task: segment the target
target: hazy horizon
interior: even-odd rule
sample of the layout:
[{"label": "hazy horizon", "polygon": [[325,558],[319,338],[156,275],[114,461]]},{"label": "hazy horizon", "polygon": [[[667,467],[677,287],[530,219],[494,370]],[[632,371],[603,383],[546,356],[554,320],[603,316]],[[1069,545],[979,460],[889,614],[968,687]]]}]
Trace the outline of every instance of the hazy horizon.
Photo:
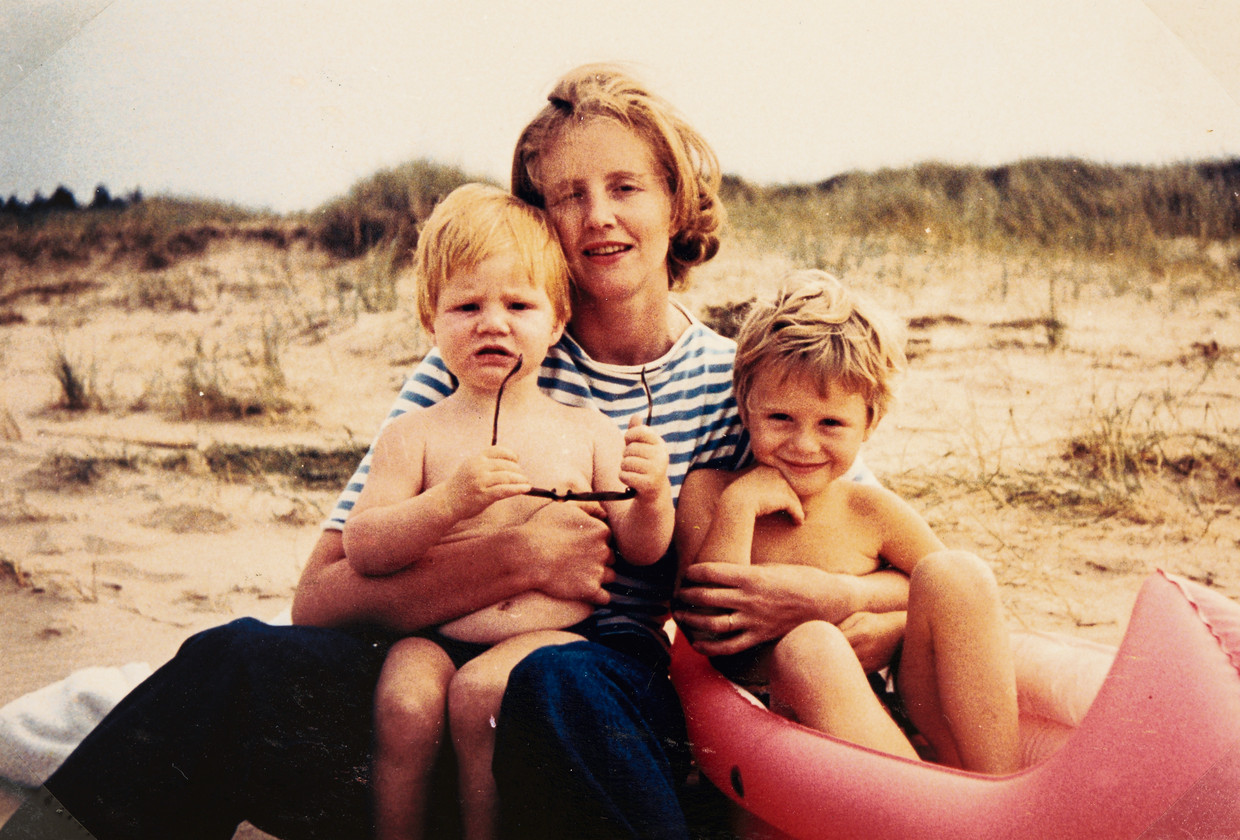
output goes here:
[{"label": "hazy horizon", "polygon": [[220,201],[279,212],[313,209],[384,168],[424,158],[505,183],[512,144],[558,74],[586,60],[620,60],[678,107],[715,147],[724,171],[758,184],[813,183],[847,171],[897,168],[923,162],[991,166],[1032,158],[1074,158],[1110,164],[1169,164],[1240,157],[1240,69],[1232,45],[1240,34],[1240,3],[1204,0],[1186,9],[1174,0],[1044,0],[1020,5],[961,0],[928,7],[906,0],[875,4],[837,0],[775,4],[759,13],[742,2],[662,4],[638,0],[613,17],[548,0],[526,7],[473,0],[445,9],[426,3],[272,2],[256,8],[238,0],[188,0],[170,7],[154,0],[34,0],[25,14],[0,13],[0,31],[15,48],[0,70],[0,196],[48,196],[61,184],[85,204],[100,183],[117,196],[131,191]]}]

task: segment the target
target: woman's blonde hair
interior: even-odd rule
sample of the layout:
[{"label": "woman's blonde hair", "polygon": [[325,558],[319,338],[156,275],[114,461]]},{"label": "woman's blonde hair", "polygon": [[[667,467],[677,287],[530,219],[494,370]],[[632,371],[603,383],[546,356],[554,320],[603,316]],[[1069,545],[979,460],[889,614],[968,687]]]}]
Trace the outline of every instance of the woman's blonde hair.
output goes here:
[{"label": "woman's blonde hair", "polygon": [[895,381],[906,367],[902,331],[897,330],[886,315],[866,301],[853,295],[834,277],[822,271],[806,270],[792,273],[773,300],[754,302],[737,336],[738,347],[734,367],[734,392],[743,423],[748,421],[748,401],[759,371],[773,371],[784,379],[794,374],[808,376],[819,383],[820,394],[837,385],[861,394],[867,405],[869,426],[874,428],[893,403]]},{"label": "woman's blonde hair", "polygon": [[556,83],[548,97],[549,102],[522,132],[514,152],[511,187],[514,194],[537,207],[545,207],[544,185],[540,181],[540,158],[560,136],[565,127],[593,118],[612,119],[635,133],[650,145],[658,165],[663,168],[672,202],[671,239],[667,261],[670,287],[679,286],[690,268],[713,258],[719,249],[719,233],[725,214],[719,195],[721,176],[717,158],[705,139],[682,118],[669,103],[652,93],[618,66],[591,63],[572,70]]},{"label": "woman's blonde hair", "polygon": [[570,280],[567,265],[554,230],[544,212],[493,186],[472,183],[456,188],[436,206],[421,228],[414,259],[417,282],[418,314],[424,329],[431,330],[441,290],[453,273],[474,268],[491,257],[511,254],[530,282],[543,288],[551,301],[554,314],[561,324],[567,323],[571,314]]}]

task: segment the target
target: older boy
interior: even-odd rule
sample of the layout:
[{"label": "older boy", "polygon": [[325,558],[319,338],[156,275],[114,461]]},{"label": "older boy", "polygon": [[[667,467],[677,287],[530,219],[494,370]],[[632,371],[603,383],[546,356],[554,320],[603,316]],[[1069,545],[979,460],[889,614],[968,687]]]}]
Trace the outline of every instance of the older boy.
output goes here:
[{"label": "older boy", "polygon": [[[883,321],[827,274],[804,271],[770,304],[756,304],[739,335],[733,387],[757,465],[736,474],[702,469],[687,476],[679,500],[676,541],[683,567],[702,562],[805,564],[835,573],[866,575],[886,564],[910,574],[907,629],[898,661],[897,689],[913,726],[928,741],[938,762],[980,772],[1001,773],[1016,769],[1017,717],[1014,669],[995,579],[984,562],[967,552],[949,551],[909,505],[886,488],[842,480],[891,403],[893,381],[905,365],[903,350]],[[773,711],[843,739],[914,759],[918,754],[874,693],[851,645],[836,625],[810,620],[774,642],[715,660],[731,677],[766,688]],[[716,652],[713,641],[699,638],[695,643],[704,653]]]}]

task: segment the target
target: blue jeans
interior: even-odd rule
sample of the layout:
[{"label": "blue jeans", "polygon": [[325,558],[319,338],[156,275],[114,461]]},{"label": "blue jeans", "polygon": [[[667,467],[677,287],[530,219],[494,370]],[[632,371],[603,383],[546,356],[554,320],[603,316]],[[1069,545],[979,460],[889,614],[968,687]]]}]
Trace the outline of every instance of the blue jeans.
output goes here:
[{"label": "blue jeans", "polygon": [[[49,793],[98,840],[228,840],[243,819],[284,840],[369,838],[372,828],[369,782],[373,694],[390,639],[308,627],[272,627],[248,618],[192,636],[175,656],[121,702],[26,804],[0,830],[0,840],[77,838]],[[595,643],[581,642],[537,651],[514,669],[502,709],[494,767],[500,795],[504,838],[628,838],[688,838],[679,797],[689,764],[683,717],[659,647],[622,653]],[[446,796],[447,826],[457,811],[452,797]]]},{"label": "blue jeans", "polygon": [[228,840],[243,819],[285,840],[369,838],[372,823],[369,789],[373,693],[388,645],[386,640],[322,628],[269,626],[252,619],[241,619],[190,637],[175,657],[127,696],[90,734],[33,798],[0,830],[2,838],[67,838],[62,819],[44,805],[48,791],[98,840],[161,840],[194,838]]},{"label": "blue jeans", "polygon": [[662,649],[620,653],[593,641],[536,650],[513,670],[501,709],[493,767],[500,796],[501,837],[511,838],[633,838],[637,840],[685,840],[689,835],[679,797],[690,766],[685,727],[678,698],[667,675]]}]

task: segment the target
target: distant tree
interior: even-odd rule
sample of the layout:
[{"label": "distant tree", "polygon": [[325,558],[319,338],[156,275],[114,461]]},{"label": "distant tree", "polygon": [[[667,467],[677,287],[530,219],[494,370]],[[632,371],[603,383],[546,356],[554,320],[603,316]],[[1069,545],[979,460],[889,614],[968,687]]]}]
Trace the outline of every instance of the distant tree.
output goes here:
[{"label": "distant tree", "polygon": [[5,215],[16,216],[20,216],[25,212],[26,208],[25,204],[19,200],[16,196],[11,194],[1,210]]},{"label": "distant tree", "polygon": [[79,208],[78,203],[73,193],[63,185],[59,185],[47,203],[47,209],[57,211],[73,211]]},{"label": "distant tree", "polygon": [[94,210],[105,209],[113,206],[113,199],[108,189],[102,183],[95,187],[93,198],[89,207]]}]

